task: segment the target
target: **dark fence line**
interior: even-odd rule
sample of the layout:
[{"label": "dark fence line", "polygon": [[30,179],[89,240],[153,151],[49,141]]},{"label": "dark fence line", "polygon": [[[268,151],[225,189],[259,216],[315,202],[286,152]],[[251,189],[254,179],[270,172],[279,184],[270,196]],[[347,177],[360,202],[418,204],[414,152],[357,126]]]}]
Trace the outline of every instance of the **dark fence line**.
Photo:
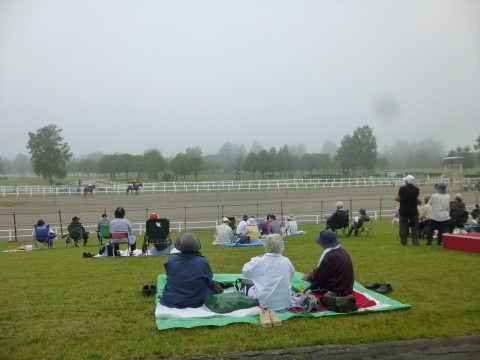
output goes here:
[{"label": "dark fence line", "polygon": [[[126,217],[131,221],[135,233],[141,236],[144,232],[145,222],[151,212],[155,212],[171,221],[171,232],[179,232],[206,229],[214,229],[224,216],[233,216],[239,219],[245,214],[261,220],[269,213],[276,215],[278,220],[284,222],[287,215],[294,215],[299,223],[310,223],[321,224],[335,209],[331,200],[300,200],[298,201],[271,201],[236,203],[231,203],[208,205],[176,206],[156,208],[126,208]],[[68,210],[20,212],[0,213],[0,241],[16,241],[32,237],[33,226],[39,218],[44,219],[57,234],[65,234],[67,227],[73,216],[78,216],[86,229],[94,236],[102,213],[107,212],[111,220],[114,216],[112,210],[100,206],[93,210]],[[344,208],[349,210],[351,217],[358,215],[358,208],[366,208],[369,215],[376,220],[393,217],[397,205],[391,197],[385,197],[369,198],[344,199]],[[476,193],[476,203],[478,203],[478,193]],[[467,207],[472,208],[473,204]],[[471,199],[468,204],[472,204]]]}]

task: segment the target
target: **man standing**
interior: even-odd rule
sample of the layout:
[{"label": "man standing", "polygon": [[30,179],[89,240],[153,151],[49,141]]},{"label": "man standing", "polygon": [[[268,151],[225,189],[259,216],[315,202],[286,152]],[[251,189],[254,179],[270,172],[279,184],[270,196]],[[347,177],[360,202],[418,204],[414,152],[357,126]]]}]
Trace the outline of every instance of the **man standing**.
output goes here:
[{"label": "man standing", "polygon": [[394,201],[400,202],[399,215],[399,236],[402,245],[407,245],[407,240],[409,232],[409,227],[411,230],[412,242],[414,246],[419,246],[419,219],[418,204],[419,190],[413,183],[415,179],[412,175],[408,175],[403,178],[405,185],[400,187],[398,194]]}]

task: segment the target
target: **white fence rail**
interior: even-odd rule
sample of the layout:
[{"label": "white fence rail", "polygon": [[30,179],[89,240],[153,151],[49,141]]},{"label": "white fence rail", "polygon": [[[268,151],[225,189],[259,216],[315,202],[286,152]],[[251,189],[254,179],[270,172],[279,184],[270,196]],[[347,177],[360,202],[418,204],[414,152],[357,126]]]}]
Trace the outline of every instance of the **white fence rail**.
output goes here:
[{"label": "white fence rail", "polygon": [[[394,186],[403,185],[402,178],[354,178],[320,179],[289,179],[267,180],[242,180],[220,181],[188,182],[162,182],[144,183],[142,188],[139,189],[139,193],[184,193],[191,192],[248,191],[287,190],[318,189],[345,188],[364,188]],[[57,186],[25,185],[11,186],[0,186],[0,196],[4,197],[11,196],[43,196],[74,195],[83,194],[84,186],[68,185]],[[104,180],[92,180],[91,183],[97,185],[94,194],[126,194],[127,188],[129,184],[113,184]],[[416,180],[416,185],[430,185],[440,181],[438,179],[433,179],[428,178]],[[450,180],[442,177],[441,182],[450,183]]]}]

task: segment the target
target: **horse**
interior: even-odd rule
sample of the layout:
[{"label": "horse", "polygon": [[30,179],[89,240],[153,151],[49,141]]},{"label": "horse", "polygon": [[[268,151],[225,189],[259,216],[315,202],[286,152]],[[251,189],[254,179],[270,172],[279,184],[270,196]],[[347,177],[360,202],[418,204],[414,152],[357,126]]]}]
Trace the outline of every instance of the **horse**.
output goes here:
[{"label": "horse", "polygon": [[136,195],[138,195],[139,191],[139,188],[143,188],[143,184],[141,183],[135,183],[133,184],[128,186],[127,189],[127,196],[129,193],[133,195],[133,191],[136,191]]},{"label": "horse", "polygon": [[91,197],[92,195],[93,197],[95,189],[95,185],[89,185],[84,188],[83,193],[84,197],[86,197],[89,193]]}]

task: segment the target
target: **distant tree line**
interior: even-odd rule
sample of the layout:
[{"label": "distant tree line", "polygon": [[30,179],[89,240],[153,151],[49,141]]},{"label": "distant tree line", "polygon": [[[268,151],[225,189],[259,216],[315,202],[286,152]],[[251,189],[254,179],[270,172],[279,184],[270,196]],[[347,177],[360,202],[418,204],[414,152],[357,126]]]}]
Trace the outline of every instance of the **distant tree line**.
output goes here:
[{"label": "distant tree line", "polygon": [[[127,178],[146,178],[156,181],[185,180],[187,176],[193,175],[196,181],[200,173],[218,174],[223,173],[233,173],[254,179],[272,177],[292,177],[299,173],[303,176],[328,175],[356,176],[371,174],[376,170],[407,168],[429,168],[442,166],[442,159],[445,155],[441,143],[432,139],[427,139],[414,143],[400,140],[379,153],[376,139],[371,128],[367,125],[358,128],[351,134],[346,134],[341,140],[339,148],[329,140],[325,141],[322,153],[307,153],[303,145],[275,147],[267,150],[254,141],[248,153],[243,145],[224,143],[217,153],[212,155],[203,155],[199,147],[190,148],[170,158],[165,158],[159,149],[150,149],[139,155],[124,153],[106,154],[95,152],[79,159],[74,157],[67,144],[60,135],[62,130],[51,124],[40,129],[35,133],[29,132],[29,141],[27,145],[30,155],[19,154],[11,161],[0,157],[0,174],[12,173],[25,174],[33,172],[52,182],[54,178],[65,178],[67,173],[75,176],[81,174],[104,176],[114,180],[122,174]],[[461,156],[464,169],[472,168],[480,161],[480,135],[473,146],[475,153],[469,145],[451,150],[445,156]]]}]

